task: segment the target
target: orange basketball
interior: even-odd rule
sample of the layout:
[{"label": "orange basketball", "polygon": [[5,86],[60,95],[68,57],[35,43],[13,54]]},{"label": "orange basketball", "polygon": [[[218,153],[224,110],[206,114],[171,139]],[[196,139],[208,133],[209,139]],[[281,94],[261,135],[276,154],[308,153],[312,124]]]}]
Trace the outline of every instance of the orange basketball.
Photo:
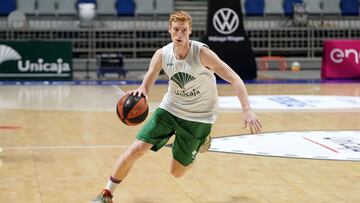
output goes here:
[{"label": "orange basketball", "polygon": [[149,108],[145,98],[143,95],[140,97],[132,95],[127,94],[123,96],[122,96],[118,102],[116,107],[116,111],[119,118],[124,124],[131,126],[137,125],[143,122],[146,118],[147,117]]}]

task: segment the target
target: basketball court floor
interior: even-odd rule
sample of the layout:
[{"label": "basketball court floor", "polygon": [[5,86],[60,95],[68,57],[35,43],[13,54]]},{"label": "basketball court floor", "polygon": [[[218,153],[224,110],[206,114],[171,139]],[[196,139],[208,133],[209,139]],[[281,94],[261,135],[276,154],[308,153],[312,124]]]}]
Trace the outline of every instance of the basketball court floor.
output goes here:
[{"label": "basketball court floor", "polygon": [[[243,116],[232,96],[232,87],[225,84],[219,85],[219,94],[222,100],[219,118],[213,127],[213,144],[210,152],[199,154],[194,166],[184,178],[174,179],[168,171],[171,158],[171,148],[165,147],[157,153],[150,152],[137,162],[130,174],[117,189],[114,195],[116,203],[249,203],[271,202],[275,203],[290,202],[346,202],[353,203],[360,202],[360,106],[360,83],[280,83],[264,82],[262,83],[248,83],[247,86],[253,108],[263,125],[263,134],[255,136],[249,135],[249,129],[243,129]],[[140,126],[128,127],[119,121],[115,112],[115,104],[124,92],[137,86],[110,82],[102,84],[88,82],[84,84],[40,84],[40,83],[0,85],[0,146],[3,150],[0,160],[0,202],[13,203],[83,203],[90,202],[105,185],[118,155],[124,151],[132,142]],[[154,110],[161,100],[167,86],[163,84],[156,84],[149,95],[150,112]],[[285,104],[284,108],[274,104]]]}]

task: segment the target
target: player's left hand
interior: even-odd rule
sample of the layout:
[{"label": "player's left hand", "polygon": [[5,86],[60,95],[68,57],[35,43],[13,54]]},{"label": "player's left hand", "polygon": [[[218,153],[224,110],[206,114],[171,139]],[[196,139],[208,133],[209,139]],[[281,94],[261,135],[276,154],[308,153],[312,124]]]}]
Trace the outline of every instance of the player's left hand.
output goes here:
[{"label": "player's left hand", "polygon": [[250,110],[251,111],[244,111],[245,120],[244,121],[244,127],[242,128],[247,128],[249,125],[250,130],[252,134],[259,134],[261,131],[262,126],[260,121],[258,119],[256,115]]}]

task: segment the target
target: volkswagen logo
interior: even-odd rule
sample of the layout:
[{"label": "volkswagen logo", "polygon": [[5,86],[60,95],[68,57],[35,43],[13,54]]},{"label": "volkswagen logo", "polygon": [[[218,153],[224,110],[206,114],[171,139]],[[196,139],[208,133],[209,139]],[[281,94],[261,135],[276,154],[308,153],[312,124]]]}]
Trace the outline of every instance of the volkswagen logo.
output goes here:
[{"label": "volkswagen logo", "polygon": [[222,8],[215,12],[215,13],[213,17],[213,25],[214,27],[219,33],[224,34],[230,34],[232,33],[238,28],[239,24],[239,18],[235,11],[229,8]]}]

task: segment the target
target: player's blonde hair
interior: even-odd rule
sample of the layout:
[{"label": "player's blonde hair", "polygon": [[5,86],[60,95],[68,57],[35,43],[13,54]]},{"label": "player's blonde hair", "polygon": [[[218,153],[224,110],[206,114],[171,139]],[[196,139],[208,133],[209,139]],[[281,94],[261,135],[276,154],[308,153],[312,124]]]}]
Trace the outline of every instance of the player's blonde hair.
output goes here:
[{"label": "player's blonde hair", "polygon": [[188,12],[180,10],[179,11],[175,11],[170,14],[169,21],[169,26],[168,24],[169,28],[170,28],[172,24],[172,22],[188,22],[189,24],[190,30],[192,27],[192,21],[191,17]]}]

